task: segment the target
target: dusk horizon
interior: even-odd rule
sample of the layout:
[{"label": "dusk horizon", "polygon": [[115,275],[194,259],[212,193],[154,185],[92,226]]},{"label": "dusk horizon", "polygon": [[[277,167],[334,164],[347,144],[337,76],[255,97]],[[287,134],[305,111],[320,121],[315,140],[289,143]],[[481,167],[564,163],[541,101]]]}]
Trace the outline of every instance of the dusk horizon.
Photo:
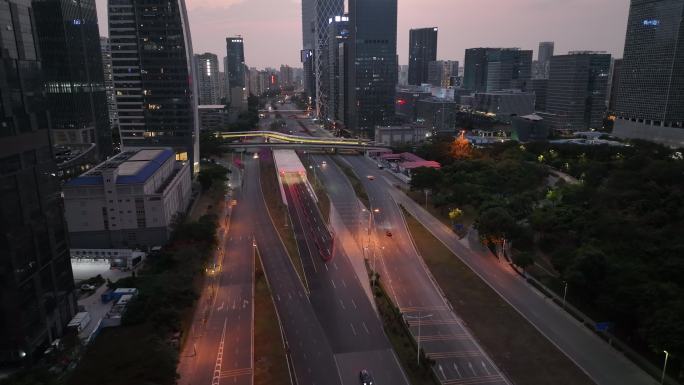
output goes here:
[{"label": "dusk horizon", "polygon": [[[619,59],[623,52],[629,2],[624,0],[604,0],[599,3],[589,0],[575,0],[560,2],[549,0],[522,0],[514,3],[497,0],[464,1],[424,0],[401,0],[398,5],[397,50],[400,64],[407,64],[409,30],[413,28],[438,27],[438,59],[463,61],[464,49],[476,47],[517,47],[536,51],[540,41],[554,41],[556,54],[572,51],[604,51]],[[225,37],[242,35],[245,40],[245,57],[248,66],[259,68],[278,68],[282,64],[300,68],[299,54],[302,44],[301,19],[301,1],[283,0],[186,0],[194,53],[199,54],[206,52],[217,54],[221,60],[226,52]],[[106,0],[96,0],[100,35],[108,36]],[[592,7],[592,13],[586,13],[587,7]],[[516,20],[510,18],[515,14]]]}]

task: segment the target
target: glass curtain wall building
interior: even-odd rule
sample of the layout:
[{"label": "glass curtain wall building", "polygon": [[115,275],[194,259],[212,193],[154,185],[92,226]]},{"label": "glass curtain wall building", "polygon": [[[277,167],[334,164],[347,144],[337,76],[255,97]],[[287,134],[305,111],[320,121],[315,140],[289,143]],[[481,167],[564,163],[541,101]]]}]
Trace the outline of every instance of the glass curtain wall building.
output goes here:
[{"label": "glass curtain wall building", "polygon": [[615,97],[615,114],[617,118],[615,122],[614,134],[620,137],[645,139],[676,147],[684,147],[684,0],[631,0],[623,57],[619,75],[619,83]]},{"label": "glass curtain wall building", "polygon": [[95,0],[32,0],[36,29],[41,54],[43,74],[47,92],[52,125],[52,132],[55,144],[62,145],[83,145],[96,144],[101,158],[112,155],[112,131],[109,118]]},{"label": "glass curtain wall building", "polygon": [[124,149],[128,148],[145,147],[151,148],[170,147],[175,149],[177,160],[191,162],[194,174],[199,170],[199,143],[197,101],[193,76],[193,55],[187,14],[184,0],[108,0],[110,41],[112,50],[113,72],[122,145]]},{"label": "glass curtain wall building", "polygon": [[438,27],[429,28],[411,29],[409,33],[409,62],[408,85],[420,85],[424,83],[428,83],[429,67],[429,63],[436,61],[437,51],[437,47]]},{"label": "glass curtain wall building", "polygon": [[329,86],[328,53],[328,46],[329,42],[328,35],[330,19],[344,14],[344,0],[315,0],[314,39],[315,39],[314,56],[316,91],[316,115],[320,118],[326,117],[329,106],[330,93]]},{"label": "glass curtain wall building", "polygon": [[199,55],[195,55],[195,63],[198,94],[198,101],[200,105],[219,105],[221,99],[219,87],[219,72],[218,59],[217,55],[210,53],[204,53]]},{"label": "glass curtain wall building", "polygon": [[398,68],[396,48],[397,38],[397,0],[349,0],[350,42],[350,51],[348,57],[350,75],[347,86],[349,103],[348,116],[345,125],[357,135],[367,137],[373,136],[375,126],[387,124],[395,118],[395,89],[398,77]]},{"label": "glass curtain wall building", "polygon": [[30,0],[0,0],[0,60],[5,71],[0,71],[0,192],[0,298],[0,363],[30,361],[36,352],[41,351],[63,334],[66,326],[76,311],[76,302],[60,188],[51,146],[48,104],[42,78],[42,70]]}]

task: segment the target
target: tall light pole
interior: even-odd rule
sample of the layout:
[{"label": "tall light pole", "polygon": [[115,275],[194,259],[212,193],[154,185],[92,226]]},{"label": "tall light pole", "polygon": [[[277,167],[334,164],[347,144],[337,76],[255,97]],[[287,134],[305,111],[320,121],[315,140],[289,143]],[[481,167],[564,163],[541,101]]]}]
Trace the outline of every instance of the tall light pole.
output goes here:
[{"label": "tall light pole", "polygon": [[434,315],[433,314],[429,314],[422,316],[421,317],[421,312],[419,311],[417,316],[411,316],[405,315],[404,317],[408,319],[417,319],[418,321],[418,326],[417,347],[417,362],[418,366],[420,366],[421,336],[421,320],[426,318],[430,318]]},{"label": "tall light pole", "polygon": [[566,299],[568,288],[568,282],[566,281],[564,281],[564,287],[563,302],[563,306],[564,310],[566,306]]},{"label": "tall light pole", "polygon": [[665,377],[666,373],[666,369],[669,355],[669,353],[665,350],[662,351],[665,353],[665,357],[662,374],[660,383],[661,385],[664,384]]}]

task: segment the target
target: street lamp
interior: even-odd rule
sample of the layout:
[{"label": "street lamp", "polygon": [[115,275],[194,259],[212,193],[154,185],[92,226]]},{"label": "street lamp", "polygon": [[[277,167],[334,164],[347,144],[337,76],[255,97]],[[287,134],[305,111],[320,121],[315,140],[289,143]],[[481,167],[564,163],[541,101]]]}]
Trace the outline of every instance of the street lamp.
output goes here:
[{"label": "street lamp", "polygon": [[564,281],[564,286],[563,303],[563,309],[565,309],[566,305],[566,299],[568,287],[568,282],[566,281]]},{"label": "street lamp", "polygon": [[421,312],[419,311],[417,316],[411,316],[405,315],[404,317],[408,319],[417,319],[418,321],[418,326],[417,347],[417,361],[418,367],[420,364],[420,356],[421,346],[420,348],[421,340],[421,320],[426,318],[430,318],[434,315],[433,314],[429,314],[422,316],[421,317]]},{"label": "street lamp", "polygon": [[666,369],[669,355],[669,353],[665,350],[662,351],[665,353],[665,357],[662,374],[660,384],[662,385],[664,382],[666,373]]}]

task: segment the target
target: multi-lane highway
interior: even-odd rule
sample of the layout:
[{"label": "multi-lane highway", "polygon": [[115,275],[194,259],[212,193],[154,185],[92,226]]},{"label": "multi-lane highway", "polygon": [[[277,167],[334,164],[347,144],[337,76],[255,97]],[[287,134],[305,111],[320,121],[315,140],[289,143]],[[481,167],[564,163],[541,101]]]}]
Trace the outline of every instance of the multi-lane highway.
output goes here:
[{"label": "multi-lane highway", "polygon": [[376,382],[380,384],[408,384],[400,366],[385,335],[381,324],[369,301],[347,256],[341,248],[337,247],[328,228],[319,211],[305,180],[297,174],[286,174],[282,178],[300,254],[309,286],[311,301],[319,321],[323,327],[334,354],[336,363],[344,384],[357,384],[360,370],[365,369],[372,373]]}]

